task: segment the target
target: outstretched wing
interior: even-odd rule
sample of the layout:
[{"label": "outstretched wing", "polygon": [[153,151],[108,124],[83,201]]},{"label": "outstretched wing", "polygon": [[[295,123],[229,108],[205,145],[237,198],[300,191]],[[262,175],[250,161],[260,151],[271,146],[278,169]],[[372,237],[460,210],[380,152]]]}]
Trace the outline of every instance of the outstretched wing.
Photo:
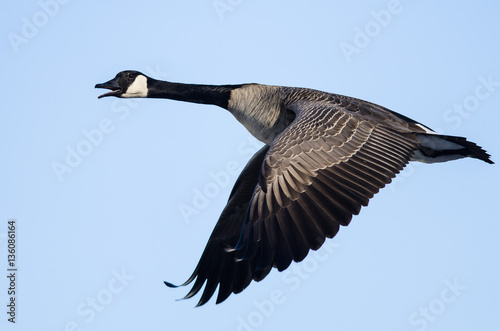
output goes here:
[{"label": "outstretched wing", "polygon": [[[206,303],[219,285],[218,303],[224,301],[230,294],[242,291],[253,279],[258,281],[264,278],[273,266],[284,271],[292,262],[304,259],[310,249],[317,250],[326,239],[335,236],[341,225],[348,225],[353,215],[358,214],[362,205],[366,206],[370,198],[390,181],[407,163],[420,144],[411,129],[425,130],[419,127],[408,129],[407,122],[384,108],[355,99],[341,99],[342,103],[301,101],[286,106],[297,115],[294,122],[277,136],[270,147],[265,147],[252,158],[238,179],[228,202],[213,232],[197,267],[184,286],[194,281],[193,287],[185,298],[190,298],[206,285],[198,305]],[[389,117],[389,121],[385,124],[384,117]]]},{"label": "outstretched wing", "polygon": [[[197,306],[205,304],[211,297],[219,285],[217,304],[223,301],[232,293],[238,293],[247,287],[253,278],[260,279],[264,278],[270,270],[259,272],[260,276],[253,272],[251,261],[242,261],[238,262],[235,256],[235,252],[228,252],[237,244],[243,225],[247,209],[257,183],[263,160],[270,146],[263,146],[250,160],[238,178],[230,195],[228,202],[221,215],[210,237],[198,264],[190,278],[183,284],[178,286],[184,286],[194,282],[193,287],[184,299],[190,298],[199,292],[206,282],[205,288]],[[164,282],[168,287],[179,287],[170,283]]]}]

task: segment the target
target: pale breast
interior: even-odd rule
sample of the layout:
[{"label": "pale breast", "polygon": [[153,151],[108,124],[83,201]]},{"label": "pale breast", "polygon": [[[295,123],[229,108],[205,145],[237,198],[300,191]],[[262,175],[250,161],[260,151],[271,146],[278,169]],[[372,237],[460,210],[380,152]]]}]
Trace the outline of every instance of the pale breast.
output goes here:
[{"label": "pale breast", "polygon": [[290,116],[287,117],[286,110],[284,106],[282,93],[280,93],[281,87],[256,84],[248,84],[231,92],[231,96],[228,105],[228,109],[239,122],[255,137],[259,140],[269,145],[278,134],[291,123]]}]

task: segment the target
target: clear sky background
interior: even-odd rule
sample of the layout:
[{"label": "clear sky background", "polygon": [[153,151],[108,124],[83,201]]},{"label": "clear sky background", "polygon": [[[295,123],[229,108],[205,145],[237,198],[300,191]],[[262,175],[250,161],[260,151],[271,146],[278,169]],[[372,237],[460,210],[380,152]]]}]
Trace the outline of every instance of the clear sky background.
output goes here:
[{"label": "clear sky background", "polygon": [[[109,80],[120,70],[135,69],[159,79],[189,83],[224,84],[252,82],[314,88],[365,99],[395,110],[446,134],[464,136],[484,147],[500,163],[498,124],[500,120],[500,6],[498,1],[298,1],[228,0],[87,2],[83,1],[33,0],[1,4],[0,45],[2,54],[0,140],[2,158],[0,176],[0,275],[0,330],[240,330],[499,330],[500,264],[499,167],[470,159],[432,165],[411,164],[391,185],[382,190],[338,236],[284,273],[273,270],[267,278],[216,306],[214,298],[201,308],[194,308],[199,297],[177,302],[190,288],[168,289],[162,281],[180,283],[189,277],[224,206],[237,174],[260,145],[229,113],[216,107],[161,100],[98,98],[94,85]],[[16,324],[7,322],[7,220],[17,219],[18,230]]]}]

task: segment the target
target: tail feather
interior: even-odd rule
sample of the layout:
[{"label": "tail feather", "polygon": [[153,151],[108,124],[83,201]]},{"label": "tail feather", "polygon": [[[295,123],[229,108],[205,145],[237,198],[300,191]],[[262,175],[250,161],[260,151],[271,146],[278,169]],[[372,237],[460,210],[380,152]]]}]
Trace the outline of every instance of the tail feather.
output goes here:
[{"label": "tail feather", "polygon": [[486,162],[493,165],[495,163],[490,159],[490,155],[481,147],[463,137],[450,136],[434,134],[416,134],[420,141],[420,149],[415,154],[413,159],[419,161],[431,163],[438,162],[442,162],[467,157],[475,158]]}]

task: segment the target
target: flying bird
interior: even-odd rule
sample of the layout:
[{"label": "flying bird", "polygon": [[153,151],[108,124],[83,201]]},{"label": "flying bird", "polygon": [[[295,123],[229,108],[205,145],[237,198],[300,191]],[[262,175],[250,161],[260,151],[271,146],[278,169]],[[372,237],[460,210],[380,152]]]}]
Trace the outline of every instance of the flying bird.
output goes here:
[{"label": "flying bird", "polygon": [[[194,285],[184,299],[193,297],[204,287],[198,306],[205,304],[213,295],[218,287],[216,304],[226,300],[230,294],[242,292],[252,280],[261,281],[274,266],[280,271],[285,270],[292,260],[298,262],[304,259],[310,250],[318,250],[327,238],[335,237],[341,226],[348,226],[353,215],[359,214],[361,206],[367,206],[370,199],[411,161],[433,163],[471,157],[493,164],[488,153],[479,146],[465,138],[440,134],[409,118],[378,105],[358,99],[311,89],[257,84],[221,85],[184,84],[157,80],[136,71],[122,71],[109,81],[94,87],[111,90],[98,98],[113,96],[123,98],[160,98],[219,106],[227,110],[256,138],[266,144],[249,161],[236,181],[225,207],[210,237],[198,264],[189,279],[179,286]],[[168,287],[178,287],[170,283],[165,282]]]}]

